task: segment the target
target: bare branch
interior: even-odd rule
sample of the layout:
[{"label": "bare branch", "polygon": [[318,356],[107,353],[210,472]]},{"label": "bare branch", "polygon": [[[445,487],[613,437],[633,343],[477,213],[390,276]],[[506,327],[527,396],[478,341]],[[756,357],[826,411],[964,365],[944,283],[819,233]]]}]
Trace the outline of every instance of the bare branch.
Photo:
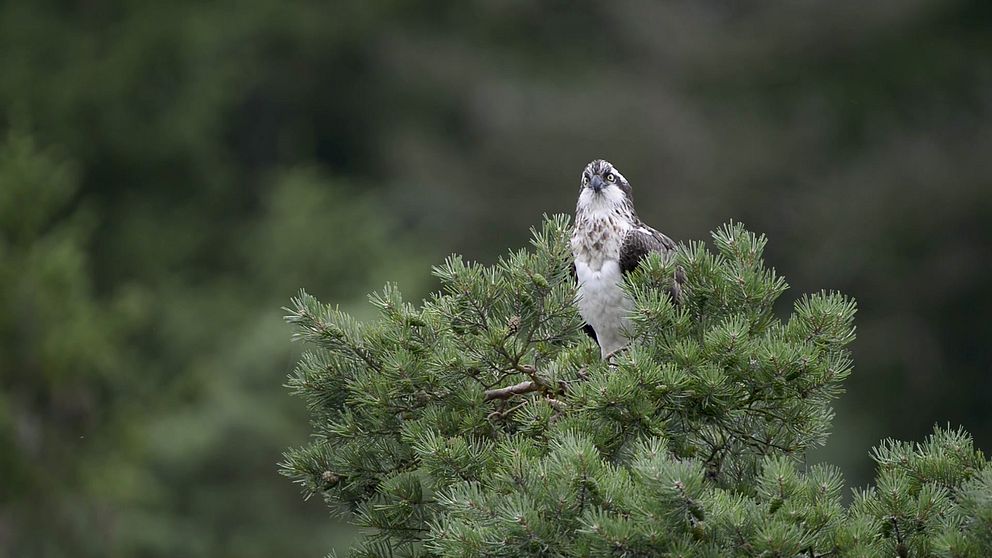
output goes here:
[{"label": "bare branch", "polygon": [[541,388],[537,383],[532,380],[527,380],[516,384],[501,388],[486,390],[484,400],[488,401],[496,399],[507,399],[515,395],[528,393],[540,390]]},{"label": "bare branch", "polygon": [[525,406],[529,400],[525,400],[520,403],[508,409],[501,411],[494,411],[487,416],[487,420],[500,420],[506,417]]}]

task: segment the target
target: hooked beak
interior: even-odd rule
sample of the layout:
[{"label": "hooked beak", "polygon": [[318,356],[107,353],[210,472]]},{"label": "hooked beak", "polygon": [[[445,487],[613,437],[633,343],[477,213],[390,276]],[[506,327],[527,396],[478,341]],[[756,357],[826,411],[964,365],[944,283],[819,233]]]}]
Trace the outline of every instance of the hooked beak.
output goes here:
[{"label": "hooked beak", "polygon": [[605,181],[598,175],[594,175],[591,179],[589,185],[594,191],[595,193],[599,193],[606,185]]}]

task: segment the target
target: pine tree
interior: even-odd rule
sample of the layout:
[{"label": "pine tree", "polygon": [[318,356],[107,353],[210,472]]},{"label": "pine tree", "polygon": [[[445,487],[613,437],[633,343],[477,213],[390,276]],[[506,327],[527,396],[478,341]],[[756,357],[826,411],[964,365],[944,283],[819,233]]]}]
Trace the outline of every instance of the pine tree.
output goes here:
[{"label": "pine tree", "polygon": [[0,138],[0,449],[0,556],[67,556],[62,549],[71,548],[73,557],[96,555],[92,533],[102,529],[104,494],[94,487],[92,472],[104,465],[108,442],[118,434],[116,424],[128,403],[122,395],[132,384],[124,370],[128,355],[116,339],[123,334],[123,313],[105,298],[99,298],[93,285],[88,241],[96,221],[90,207],[74,203],[79,190],[74,166],[20,131],[9,131]]},{"label": "pine tree", "polygon": [[[288,383],[309,407],[315,432],[312,444],[286,452],[283,473],[367,530],[353,556],[497,556],[844,557],[983,557],[992,555],[992,468],[964,431],[938,428],[922,445],[885,441],[872,454],[879,468],[876,486],[856,493],[849,507],[842,504],[843,479],[836,467],[804,464],[805,450],[825,443],[832,419],[831,405],[853,367],[848,346],[854,338],[855,303],[844,295],[823,292],[798,298],[787,321],[777,318],[774,305],[788,284],[762,261],[766,239],[732,223],[712,233],[715,253],[698,241],[681,246],[674,260],[647,259],[625,286],[635,302],[630,346],[606,363],[581,329],[569,267],[568,220],[553,216],[534,235],[531,249],[511,253],[489,268],[454,256],[433,270],[443,289],[418,306],[405,302],[394,284],[369,297],[380,318],[364,324],[302,292],[294,301],[287,318],[308,348]],[[687,282],[677,305],[666,295],[676,265],[684,268]]]}]

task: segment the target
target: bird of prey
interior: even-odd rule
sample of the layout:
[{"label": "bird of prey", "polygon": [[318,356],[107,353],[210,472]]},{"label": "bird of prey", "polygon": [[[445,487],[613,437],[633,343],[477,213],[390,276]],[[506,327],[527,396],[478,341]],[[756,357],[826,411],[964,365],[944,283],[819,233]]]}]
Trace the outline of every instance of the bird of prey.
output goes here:
[{"label": "bird of prey", "polygon": [[[586,331],[591,330],[605,360],[628,343],[625,330],[628,326],[632,302],[622,289],[624,275],[635,269],[643,258],[653,251],[670,258],[676,248],[675,242],[667,236],[643,223],[636,214],[632,200],[630,184],[612,164],[602,159],[597,159],[588,164],[582,174],[574,228],[570,243],[574,259],[574,269],[578,285],[577,304],[580,314],[587,324]],[[671,295],[678,302],[681,283],[684,279],[678,271]]]}]

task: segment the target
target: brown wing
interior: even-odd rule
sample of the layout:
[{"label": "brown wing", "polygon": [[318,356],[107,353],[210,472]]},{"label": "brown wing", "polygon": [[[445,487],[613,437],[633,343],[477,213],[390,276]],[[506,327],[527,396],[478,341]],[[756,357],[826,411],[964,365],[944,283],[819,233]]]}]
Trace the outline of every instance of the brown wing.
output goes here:
[{"label": "brown wing", "polygon": [[626,235],[621,246],[619,262],[621,271],[626,274],[636,269],[642,259],[652,252],[656,252],[667,258],[676,250],[676,243],[664,234],[649,227],[643,226],[638,228],[630,230]]},{"label": "brown wing", "polygon": [[[619,263],[623,275],[632,272],[649,253],[656,252],[666,258],[671,256],[676,250],[676,244],[671,238],[652,228],[643,225],[628,232],[621,246]],[[678,303],[681,299],[682,284],[686,281],[684,272],[680,266],[676,271],[670,292],[674,301]]]}]

